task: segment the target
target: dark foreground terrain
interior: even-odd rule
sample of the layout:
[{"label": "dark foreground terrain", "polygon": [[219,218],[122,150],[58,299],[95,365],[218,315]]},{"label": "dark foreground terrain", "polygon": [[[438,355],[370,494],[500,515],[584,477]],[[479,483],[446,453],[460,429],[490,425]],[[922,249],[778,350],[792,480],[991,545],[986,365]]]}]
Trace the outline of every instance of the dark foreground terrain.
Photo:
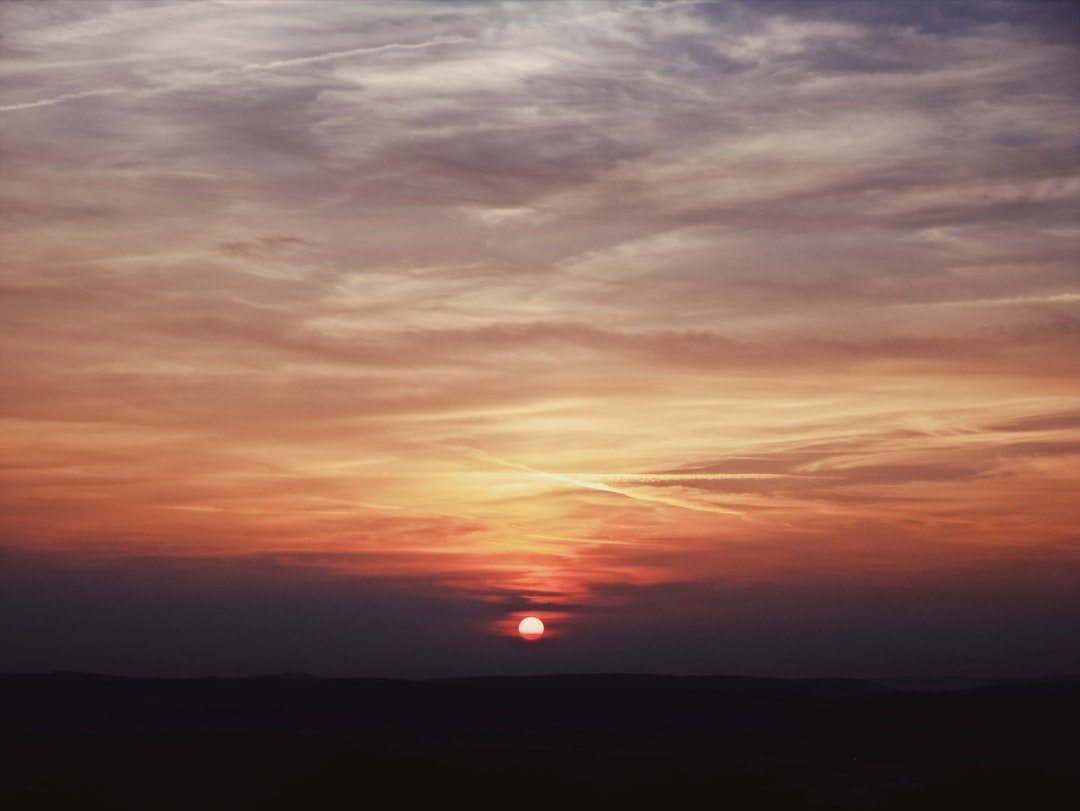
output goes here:
[{"label": "dark foreground terrain", "polygon": [[818,809],[1080,809],[1080,680],[915,692],[873,682],[629,676],[581,676],[426,681],[334,680],[294,677],[168,680],[53,674],[0,676],[0,807],[12,809],[407,809],[454,803],[473,809],[641,808]]}]

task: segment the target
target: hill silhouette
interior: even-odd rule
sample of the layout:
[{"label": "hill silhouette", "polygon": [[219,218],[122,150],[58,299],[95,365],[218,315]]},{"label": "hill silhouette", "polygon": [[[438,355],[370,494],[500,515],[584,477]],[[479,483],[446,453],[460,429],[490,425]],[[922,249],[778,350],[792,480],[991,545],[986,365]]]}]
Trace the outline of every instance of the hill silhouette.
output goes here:
[{"label": "hill silhouette", "polygon": [[412,804],[449,796],[477,808],[547,808],[559,805],[691,808],[722,805],[743,809],[1072,808],[1080,795],[1074,768],[1080,758],[1075,733],[1080,716],[1080,680],[981,687],[943,692],[910,692],[870,681],[657,676],[612,674],[428,680],[324,679],[301,673],[237,679],[142,679],[71,673],[0,676],[0,803],[9,808],[224,809],[347,808]]}]

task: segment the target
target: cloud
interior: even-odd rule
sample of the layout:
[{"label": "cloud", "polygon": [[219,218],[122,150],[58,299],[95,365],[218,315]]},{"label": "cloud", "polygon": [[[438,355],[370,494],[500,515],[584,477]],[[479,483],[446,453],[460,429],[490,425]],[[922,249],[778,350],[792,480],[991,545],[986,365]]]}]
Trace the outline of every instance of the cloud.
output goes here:
[{"label": "cloud", "polygon": [[217,245],[218,250],[228,256],[251,258],[269,256],[294,248],[301,247],[310,244],[298,237],[290,235],[272,235],[260,237],[254,240],[237,240],[222,242]]},{"label": "cloud", "polygon": [[404,50],[423,49],[445,44],[454,44],[468,40],[458,37],[437,37],[428,41],[413,43],[392,43],[364,48],[357,48],[269,62],[262,64],[251,64],[243,66],[243,70],[272,70],[280,68],[319,63],[355,56],[397,50]]},{"label": "cloud", "polygon": [[62,103],[67,101],[98,97],[124,92],[125,88],[104,88],[102,89],[62,94],[58,96],[21,103],[0,106],[0,112],[3,112],[49,106]]}]

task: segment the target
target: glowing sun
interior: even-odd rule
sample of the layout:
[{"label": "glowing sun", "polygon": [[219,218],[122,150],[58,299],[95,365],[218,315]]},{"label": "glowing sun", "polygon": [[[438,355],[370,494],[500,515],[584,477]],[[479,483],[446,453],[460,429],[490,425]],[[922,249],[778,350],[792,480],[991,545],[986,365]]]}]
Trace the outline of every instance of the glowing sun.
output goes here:
[{"label": "glowing sun", "polygon": [[518,627],[518,631],[522,637],[528,640],[535,640],[541,637],[545,630],[543,622],[538,618],[534,616],[530,616],[521,620]]}]

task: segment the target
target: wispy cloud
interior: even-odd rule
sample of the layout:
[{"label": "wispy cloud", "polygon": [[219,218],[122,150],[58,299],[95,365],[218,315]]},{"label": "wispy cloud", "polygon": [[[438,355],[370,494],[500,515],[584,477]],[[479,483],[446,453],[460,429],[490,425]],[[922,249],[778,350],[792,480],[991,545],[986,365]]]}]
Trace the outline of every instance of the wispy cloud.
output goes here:
[{"label": "wispy cloud", "polygon": [[125,92],[125,88],[119,87],[112,87],[71,93],[67,93],[52,97],[25,102],[0,106],[0,112],[4,112],[46,107],[71,101],[112,95]]},{"label": "wispy cloud", "polygon": [[278,60],[260,64],[250,64],[243,66],[242,71],[262,71],[331,61],[355,56],[382,53],[388,51],[425,49],[439,45],[469,42],[468,38],[462,37],[446,36],[448,37],[436,37],[427,41],[412,43],[390,43],[369,47],[356,48],[282,60]]}]

